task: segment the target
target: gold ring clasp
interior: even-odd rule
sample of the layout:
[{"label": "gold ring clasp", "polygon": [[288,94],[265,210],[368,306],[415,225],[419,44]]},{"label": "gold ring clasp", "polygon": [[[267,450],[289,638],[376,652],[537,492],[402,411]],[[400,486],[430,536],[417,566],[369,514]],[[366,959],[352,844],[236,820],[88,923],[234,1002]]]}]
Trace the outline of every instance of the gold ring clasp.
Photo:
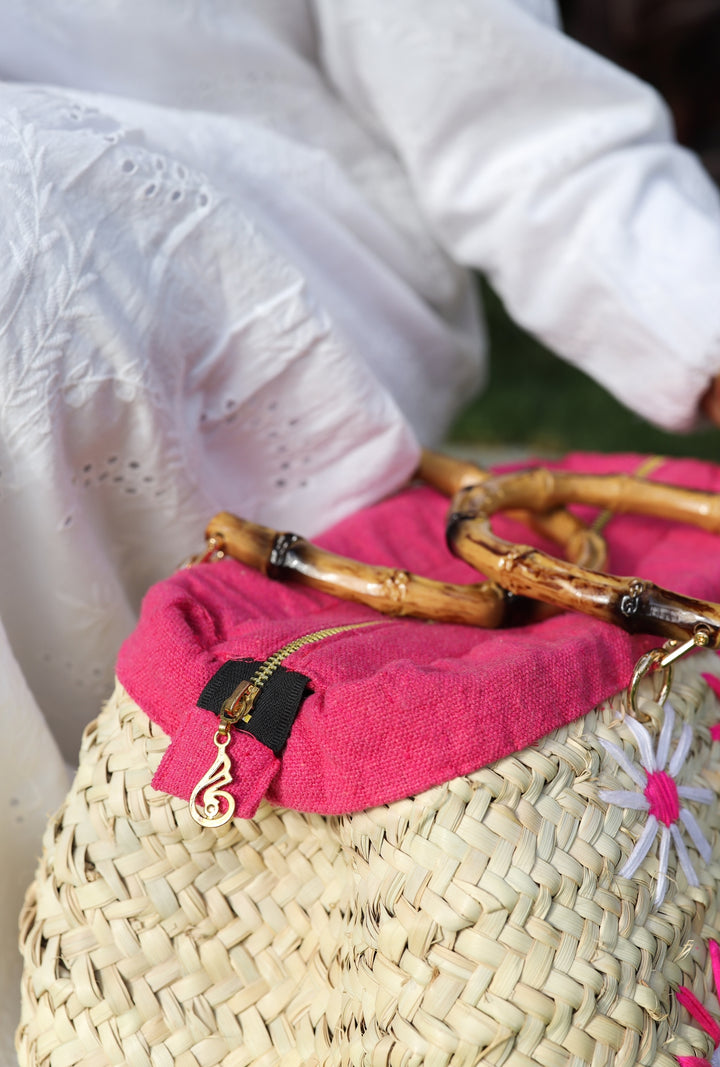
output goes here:
[{"label": "gold ring clasp", "polygon": [[629,708],[637,717],[637,695],[639,686],[643,678],[651,672],[658,671],[662,673],[660,689],[654,701],[662,706],[669,696],[672,686],[674,663],[688,653],[700,647],[705,647],[710,643],[711,634],[707,627],[698,624],[691,638],[681,644],[675,640],[670,640],[661,648],[654,649],[641,656],[634,669],[629,689]]},{"label": "gold ring clasp", "polygon": [[651,672],[658,670],[662,672],[662,680],[660,689],[654,700],[661,705],[668,699],[672,686],[673,672],[672,661],[668,663],[664,662],[667,651],[663,648],[658,648],[650,651],[641,656],[634,669],[629,689],[629,704],[631,712],[636,716],[638,715],[637,702],[637,695],[640,684],[644,677]]},{"label": "gold ring clasp", "polygon": [[180,570],[186,569],[203,563],[219,561],[225,557],[225,545],[223,539],[218,536],[210,536],[206,542],[206,546],[204,550],[189,557],[182,562],[177,569]]}]

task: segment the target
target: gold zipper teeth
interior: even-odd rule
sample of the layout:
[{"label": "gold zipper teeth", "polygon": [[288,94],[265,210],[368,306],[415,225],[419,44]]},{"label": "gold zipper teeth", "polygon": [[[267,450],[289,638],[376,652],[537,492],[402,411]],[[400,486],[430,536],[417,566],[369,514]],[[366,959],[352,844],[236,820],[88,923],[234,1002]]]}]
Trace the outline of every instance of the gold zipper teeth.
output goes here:
[{"label": "gold zipper teeth", "polygon": [[226,717],[223,710],[214,740],[217,750],[216,759],[194,788],[190,802],[190,812],[194,821],[203,826],[218,827],[230,821],[236,809],[236,803],[233,795],[221,787],[232,784],[233,779],[231,764],[226,749],[230,739],[229,727],[236,725],[240,721],[247,723],[251,720],[253,704],[263,686],[285,658],[302,647],[340,633],[378,624],[386,620],[379,619],[327,628],[295,639],[268,657],[251,678],[248,685],[257,687],[242,716]]},{"label": "gold zipper teeth", "polygon": [[378,624],[382,620],[372,620],[364,622],[342,625],[314,632],[295,639],[268,657],[251,678],[251,684],[262,687],[284,659],[305,645],[318,642],[331,636],[347,631]]},{"label": "gold zipper teeth", "polygon": [[314,632],[295,639],[272,654],[262,663],[248,682],[244,684],[243,693],[236,702],[234,692],[223,705],[222,718],[226,725],[236,725],[240,722],[249,723],[252,717],[254,703],[265,684],[285,658],[305,645],[318,642],[330,636],[364,627],[378,624],[382,620],[372,620],[367,622],[342,625]]}]

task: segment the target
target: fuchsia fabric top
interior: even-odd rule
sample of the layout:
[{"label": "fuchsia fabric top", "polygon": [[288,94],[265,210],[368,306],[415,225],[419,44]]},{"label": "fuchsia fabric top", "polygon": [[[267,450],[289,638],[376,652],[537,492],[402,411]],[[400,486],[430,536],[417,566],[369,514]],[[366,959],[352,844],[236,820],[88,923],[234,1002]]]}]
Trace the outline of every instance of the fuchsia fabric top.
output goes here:
[{"label": "fuchsia fabric top", "polygon": [[[524,748],[626,686],[639,653],[662,643],[661,638],[631,637],[611,625],[569,613],[521,628],[498,631],[377,616],[372,610],[294,585],[275,582],[229,559],[179,572],[152,588],[145,598],[138,627],[121,648],[118,676],[138,705],[173,739],[152,784],[185,799],[215,759],[216,715],[196,705],[203,688],[227,660],[264,659],[298,636],[337,625],[379,617],[379,625],[339,634],[291,653],[282,665],[311,679],[281,758],[249,734],[233,728],[230,746],[237,814],[250,817],[264,794],[274,804],[335,815],[406,797]],[[344,520],[316,541],[337,553],[455,583],[478,581],[477,573],[448,552],[443,537],[448,500],[426,487],[412,488]],[[641,577],[678,592],[713,601],[720,601],[720,542],[715,535],[687,526],[638,516],[614,516],[606,527],[611,573]],[[720,467],[690,460],[666,460],[650,478],[720,492]],[[641,456],[571,455],[555,466],[597,473],[637,470]],[[504,537],[541,544],[524,529],[498,515],[493,527]],[[594,513],[579,508],[586,520]]]}]

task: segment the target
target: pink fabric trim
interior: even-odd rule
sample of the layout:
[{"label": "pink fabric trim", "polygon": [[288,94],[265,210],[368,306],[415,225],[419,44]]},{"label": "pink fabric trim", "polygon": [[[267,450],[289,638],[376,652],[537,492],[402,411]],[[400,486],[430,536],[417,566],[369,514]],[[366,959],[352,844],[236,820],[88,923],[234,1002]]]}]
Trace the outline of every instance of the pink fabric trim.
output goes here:
[{"label": "pink fabric trim", "polygon": [[[392,801],[469,772],[531,744],[626,686],[639,653],[661,643],[659,639],[632,636],[594,619],[568,614],[515,630],[496,631],[378,617],[370,609],[340,601],[316,591],[273,582],[231,560],[179,572],[150,590],[144,602],[138,627],[121,649],[117,673],[131,695],[174,741],[155,782],[186,798],[210,762],[199,763],[217,724],[213,716],[195,707],[200,691],[225,660],[248,657],[261,660],[296,636],[342,623],[379,618],[378,626],[338,635],[295,652],[284,664],[311,677],[311,686],[278,767],[262,762],[252,765],[271,802],[306,811],[338,814]],[[427,488],[413,488],[347,519],[318,539],[335,552],[449,581],[477,581],[477,574],[445,549],[443,532],[448,501]],[[637,575],[692,596],[720,600],[720,552],[717,539],[707,532],[657,519],[618,514],[607,526],[611,572]],[[720,467],[688,460],[668,460],[652,477],[720,491]],[[601,473],[636,470],[640,456],[569,456],[560,467]],[[494,528],[515,540],[528,541],[528,531],[499,516]],[[240,804],[252,807],[257,789],[247,781],[230,787]],[[240,741],[233,739],[234,772],[245,775],[235,755]]]},{"label": "pink fabric trim", "polygon": [[692,1056],[687,1057],[685,1056],[679,1056],[677,1057],[680,1067],[713,1067],[710,1061],[704,1058]]}]

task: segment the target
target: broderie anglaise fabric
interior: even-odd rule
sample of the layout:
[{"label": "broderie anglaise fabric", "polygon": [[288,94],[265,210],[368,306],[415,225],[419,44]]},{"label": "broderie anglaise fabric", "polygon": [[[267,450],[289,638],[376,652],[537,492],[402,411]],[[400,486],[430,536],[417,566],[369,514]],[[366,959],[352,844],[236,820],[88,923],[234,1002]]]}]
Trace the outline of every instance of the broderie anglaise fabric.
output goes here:
[{"label": "broderie anglaise fabric", "polygon": [[[717,361],[715,199],[691,160],[666,144],[663,112],[645,91],[556,35],[549,4],[493,2],[444,4],[441,29],[420,26],[416,5],[291,4],[263,0],[89,5],[68,0],[7,0],[0,12],[0,169],[5,249],[0,265],[0,521],[6,560],[0,576],[0,613],[8,633],[3,655],[18,660],[67,755],[74,759],[78,732],[106,695],[117,645],[133,625],[141,593],[194,545],[207,515],[224,505],[309,534],[400,484],[418,456],[412,429],[431,441],[477,383],[483,343],[471,282],[450,256],[491,272],[518,316],[573,358],[643,350],[666,363],[651,380],[640,365],[641,399],[650,413],[680,426]],[[523,107],[522,86],[539,85],[538,100],[566,101],[544,150],[471,92],[479,75],[485,89]],[[617,189],[591,166],[598,144],[590,129],[623,146],[638,138],[648,147]],[[445,98],[452,106],[434,127],[414,122],[424,98],[395,92],[398,68],[416,85],[427,77],[435,110]],[[638,205],[636,242],[579,210],[600,200],[611,215],[626,219]],[[536,251],[569,234],[563,276],[544,269]],[[371,82],[380,105],[390,91],[397,107],[393,129],[375,121],[366,94]],[[549,202],[561,209],[522,246],[517,220],[544,219]],[[652,235],[675,219],[672,257],[657,256]],[[507,196],[510,173],[538,182],[529,201]],[[24,689],[8,712],[6,735],[22,707],[39,712]],[[453,131],[478,115],[490,124],[469,125],[470,141],[456,141]],[[562,181],[568,170],[588,182],[579,195]],[[578,122],[582,103],[601,112],[596,123]],[[614,312],[588,319],[588,296]],[[577,76],[588,97],[556,89]],[[632,283],[637,302],[612,301]],[[9,905],[6,933],[13,940],[15,905]],[[28,871],[36,845],[22,841]],[[625,265],[619,272],[595,269],[605,261]],[[446,160],[440,171],[413,163]],[[675,233],[687,238],[685,260]]]}]

